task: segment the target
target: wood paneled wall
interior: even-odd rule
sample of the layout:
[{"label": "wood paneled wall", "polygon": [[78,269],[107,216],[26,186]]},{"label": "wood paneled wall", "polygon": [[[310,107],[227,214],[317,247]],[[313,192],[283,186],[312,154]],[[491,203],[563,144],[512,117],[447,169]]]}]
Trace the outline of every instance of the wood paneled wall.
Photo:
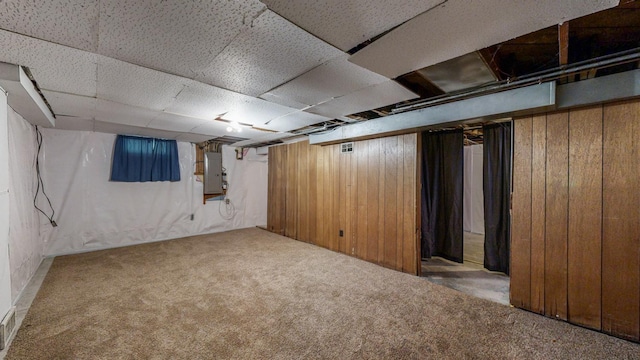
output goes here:
[{"label": "wood paneled wall", "polygon": [[391,268],[417,275],[419,268],[418,228],[418,137],[415,133],[354,142],[352,153],[340,153],[340,145],[319,146],[301,142],[269,148],[268,219],[267,227],[270,231],[350,255]]},{"label": "wood paneled wall", "polygon": [[640,101],[637,100],[518,119],[514,121],[513,197],[511,259],[511,303],[515,306],[636,341],[640,341],[640,139]]}]

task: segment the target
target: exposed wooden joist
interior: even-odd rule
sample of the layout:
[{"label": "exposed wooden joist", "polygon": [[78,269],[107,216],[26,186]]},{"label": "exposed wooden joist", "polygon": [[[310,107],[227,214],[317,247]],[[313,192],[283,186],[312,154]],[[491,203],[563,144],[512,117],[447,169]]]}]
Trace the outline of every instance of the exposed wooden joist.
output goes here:
[{"label": "exposed wooden joist", "polygon": [[559,65],[562,66],[567,65],[569,57],[568,55],[569,51],[569,22],[565,22],[558,25],[558,35],[559,57]]}]

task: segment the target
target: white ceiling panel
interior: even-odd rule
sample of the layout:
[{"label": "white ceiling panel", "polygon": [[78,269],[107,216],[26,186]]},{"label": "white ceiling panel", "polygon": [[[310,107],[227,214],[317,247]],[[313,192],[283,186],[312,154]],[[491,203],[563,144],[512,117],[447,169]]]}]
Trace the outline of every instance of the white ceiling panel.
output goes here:
[{"label": "white ceiling panel", "polygon": [[208,135],[197,134],[191,133],[182,133],[177,136],[175,140],[179,141],[197,143],[203,142],[211,139],[212,137]]},{"label": "white ceiling panel", "polygon": [[55,128],[63,130],[86,131],[94,131],[94,120],[91,118],[86,118],[63,116],[57,116]]},{"label": "white ceiling panel", "polygon": [[97,121],[95,120],[94,131],[108,133],[126,135],[131,135],[167,139],[175,139],[182,133],[176,132],[159,130],[128,125]]},{"label": "white ceiling panel", "polygon": [[407,0],[398,2],[385,0],[362,0],[350,1],[336,0],[314,1],[262,0],[270,9],[318,37],[343,50],[347,51],[360,44],[444,2],[443,0]]},{"label": "white ceiling panel", "polygon": [[88,96],[96,96],[96,83],[97,55],[83,51],[9,32],[0,29],[0,61],[6,62],[29,67],[40,88],[50,90]]},{"label": "white ceiling panel", "polygon": [[98,81],[97,94],[99,98],[129,105],[143,107],[155,110],[163,110],[171,104],[189,80],[181,77],[164,73],[102,56],[98,57]]},{"label": "white ceiling panel", "polygon": [[264,100],[256,98],[251,98],[247,97],[242,103],[237,105],[230,111],[222,116],[220,117],[226,120],[255,125],[263,124],[275,118],[297,111],[297,109],[291,108],[268,102]]},{"label": "white ceiling panel", "polygon": [[270,92],[268,92],[261,95],[259,97],[270,102],[275,103],[292,108],[299,109],[299,110],[308,107],[308,105],[301,103],[295,101],[281,96],[276,95]]},{"label": "white ceiling panel", "polygon": [[210,120],[189,131],[192,133],[211,136],[214,137],[218,137],[223,136],[228,134],[227,130],[228,124],[220,121]]},{"label": "white ceiling panel", "polygon": [[509,2],[508,7],[503,0],[468,1],[464,0],[449,0],[444,4],[418,16],[393,30],[378,40],[353,55],[349,61],[388,77],[393,78],[432,65],[529,33],[579,17],[618,5],[619,0],[568,0],[564,1],[550,0]]},{"label": "white ceiling panel", "polygon": [[412,99],[418,98],[418,96],[392,80],[390,80],[381,84],[375,85],[313,107],[305,110],[312,113],[334,118],[356,113],[381,107]]},{"label": "white ceiling panel", "polygon": [[340,50],[317,38],[271,11],[266,11],[252,22],[252,27],[243,32],[220,53],[211,66],[203,75],[195,78],[201,81],[252,96],[257,96],[325,62],[342,54]]},{"label": "white ceiling panel", "polygon": [[151,137],[161,139],[175,139],[181,134],[180,132],[176,132],[156,129],[148,128],[143,128],[138,131],[138,135],[147,137]]},{"label": "white ceiling panel", "polygon": [[169,131],[184,132],[188,132],[209,120],[206,120],[188,117],[167,113],[163,113],[153,119],[146,127]]},{"label": "white ceiling panel", "polygon": [[100,39],[98,53],[139,65],[191,78],[195,77],[208,67],[216,56],[243,30],[251,26],[253,20],[266,6],[257,0],[173,1],[138,0],[111,0],[100,2]]},{"label": "white ceiling panel", "polygon": [[51,0],[41,1],[5,0],[0,2],[0,28],[14,32],[83,50],[96,52],[98,43],[98,23],[99,15],[98,2],[94,0]]},{"label": "white ceiling panel", "polygon": [[191,130],[190,133],[193,133],[205,135],[209,135],[213,137],[221,137],[226,135],[230,136],[248,138],[252,138],[264,134],[265,132],[259,130],[243,127],[241,132],[235,132],[237,131],[229,132],[227,130],[228,124],[222,121],[211,120]]},{"label": "white ceiling panel", "polygon": [[311,106],[324,102],[333,98],[341,96],[369,86],[381,83],[389,79],[363,68],[348,61],[348,55],[345,54],[339,57],[321,65],[292,80],[291,81],[272,90],[268,93],[279,97],[288,99]]},{"label": "white ceiling panel", "polygon": [[275,119],[265,125],[259,127],[275,131],[285,132],[294,130],[326,121],[331,119],[326,117],[302,111],[297,111],[297,112],[286,115]]},{"label": "white ceiling panel", "polygon": [[100,99],[98,99],[96,109],[96,114],[94,118],[98,121],[144,127],[151,122],[151,120],[160,115],[161,112],[133,106],[118,103]]},{"label": "white ceiling panel", "polygon": [[49,103],[56,117],[67,116],[80,117],[90,119],[95,116],[96,110],[97,99],[93,97],[74,95],[44,90],[43,94]]},{"label": "white ceiling panel", "polygon": [[270,132],[265,131],[246,127],[242,127],[242,131],[238,132],[234,130],[233,132],[226,131],[228,126],[229,128],[229,124],[223,121],[210,120],[188,132],[192,133],[204,135],[209,135],[212,137],[230,136],[246,138],[252,138],[264,135],[270,133]]},{"label": "white ceiling panel", "polygon": [[138,135],[142,128],[140,127],[123,124],[113,123],[109,122],[95,121],[94,124],[94,131],[99,132],[115,134],[128,135]]},{"label": "white ceiling panel", "polygon": [[192,117],[204,119],[213,119],[222,114],[230,111],[234,108],[241,105],[250,98],[244,95],[198,82],[196,81],[190,81],[180,93],[172,104],[165,109],[166,112]]},{"label": "white ceiling panel", "polygon": [[241,147],[244,146],[271,141],[278,140],[289,137],[296,136],[290,133],[282,132],[277,133],[268,133],[254,138],[249,140],[240,141],[233,144],[233,146]]}]

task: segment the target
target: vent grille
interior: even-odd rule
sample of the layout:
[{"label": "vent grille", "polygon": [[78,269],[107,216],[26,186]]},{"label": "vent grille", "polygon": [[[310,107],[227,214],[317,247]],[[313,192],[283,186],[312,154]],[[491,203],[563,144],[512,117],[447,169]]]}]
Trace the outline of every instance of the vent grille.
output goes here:
[{"label": "vent grille", "polygon": [[13,333],[15,329],[16,325],[16,308],[12,307],[6,315],[0,324],[0,350],[6,348]]},{"label": "vent grille", "polygon": [[349,153],[353,152],[353,142],[350,142],[346,143],[342,143],[340,147],[341,149],[341,153]]}]

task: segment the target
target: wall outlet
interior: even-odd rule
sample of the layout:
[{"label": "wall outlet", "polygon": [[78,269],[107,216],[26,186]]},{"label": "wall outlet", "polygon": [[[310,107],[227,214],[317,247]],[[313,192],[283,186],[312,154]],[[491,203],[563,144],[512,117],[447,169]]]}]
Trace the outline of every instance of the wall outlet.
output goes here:
[{"label": "wall outlet", "polygon": [[339,236],[342,237],[344,236],[344,231],[343,230],[339,230]]}]

